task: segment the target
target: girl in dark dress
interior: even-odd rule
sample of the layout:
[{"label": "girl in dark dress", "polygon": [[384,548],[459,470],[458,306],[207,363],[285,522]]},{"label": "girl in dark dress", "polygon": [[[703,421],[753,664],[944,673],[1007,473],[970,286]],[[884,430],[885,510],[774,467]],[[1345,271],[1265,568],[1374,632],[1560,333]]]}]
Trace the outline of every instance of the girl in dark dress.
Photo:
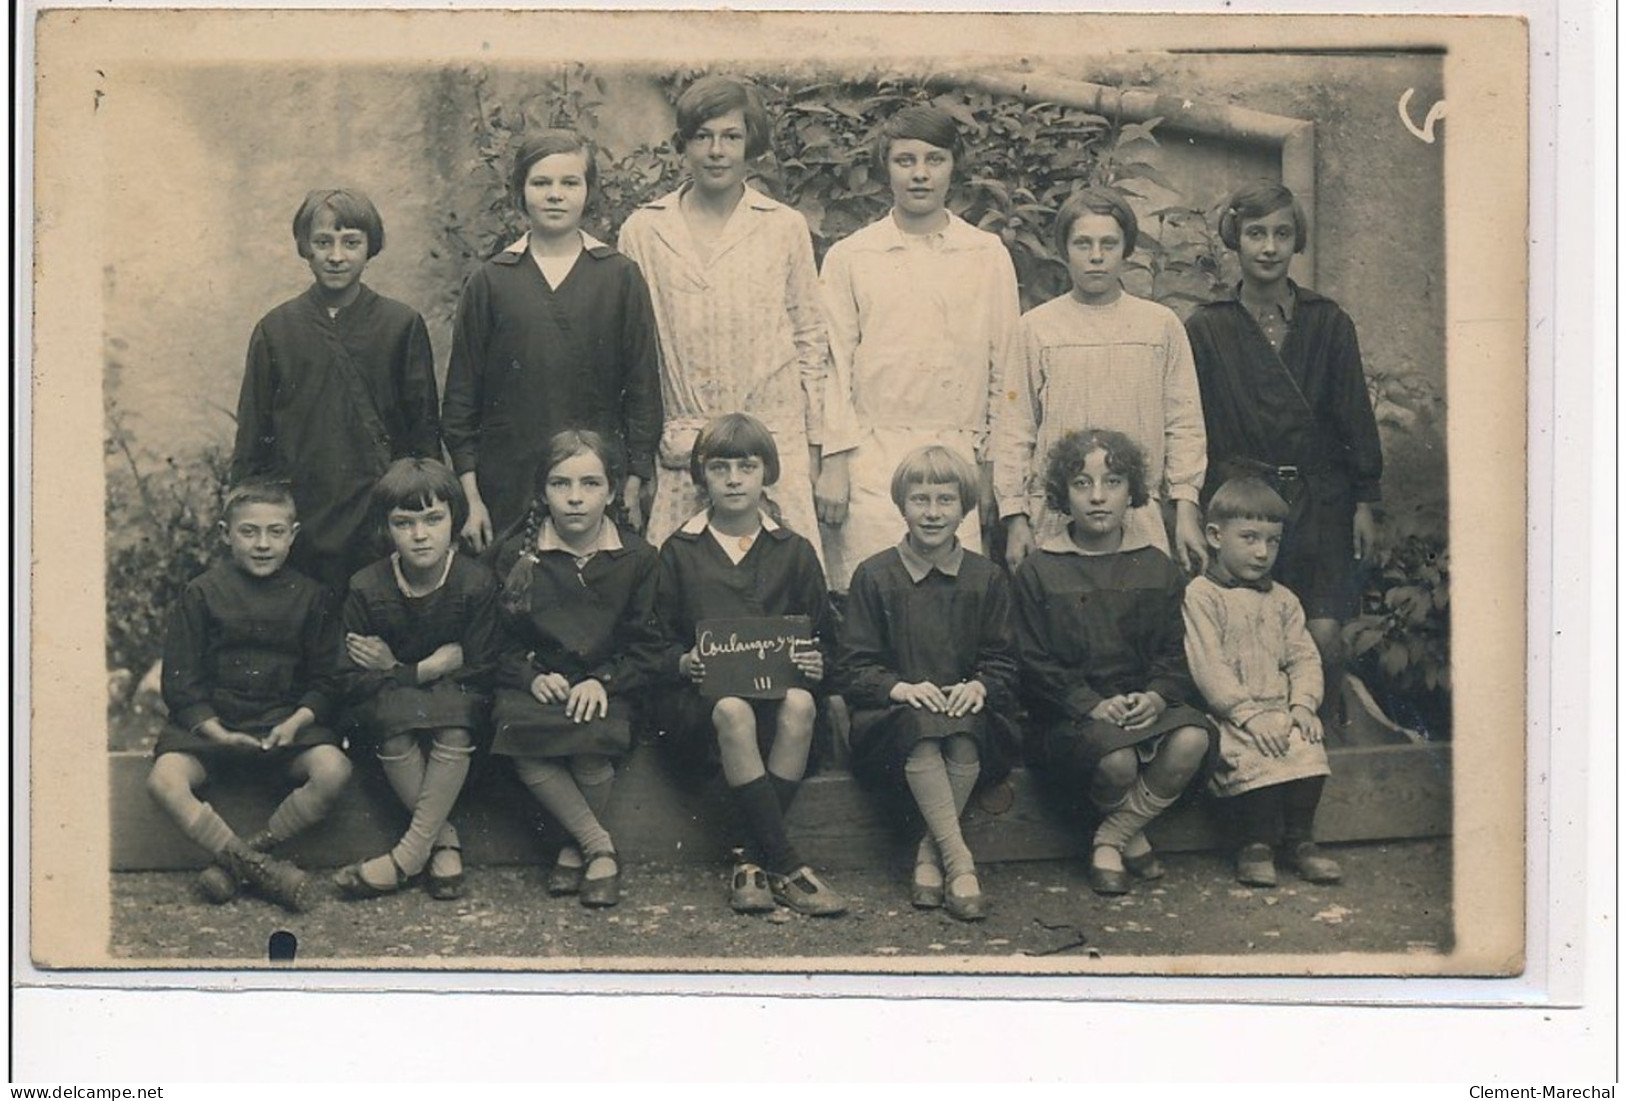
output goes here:
[{"label": "girl in dark dress", "polygon": [[1127,893],[1130,873],[1149,879],[1163,874],[1142,829],[1177,800],[1203,763],[1213,733],[1206,717],[1189,704],[1197,698],[1185,658],[1182,615],[1183,574],[1159,548],[1125,539],[1124,517],[1147,500],[1145,460],[1139,447],[1119,432],[1091,429],[1069,433],[1050,448],[1045,479],[1047,506],[1068,513],[1068,528],[1045,541],[1023,561],[1016,575],[1016,624],[1025,698],[1033,720],[1031,761],[1070,790],[1086,791],[1102,818],[1094,837],[1088,879],[1100,894]]},{"label": "girl in dark dress", "polygon": [[471,504],[464,534],[478,553],[523,517],[531,502],[530,477],[548,441],[561,430],[579,427],[597,431],[627,458],[620,490],[632,529],[642,529],[642,489],[651,478],[662,420],[656,329],[649,291],[636,263],[579,228],[597,179],[594,146],[569,130],[544,130],[520,144],[509,182],[512,198],[529,223],[529,232],[470,276],[459,301],[442,414],[445,443]]},{"label": "girl in dark dress", "polygon": [[495,627],[496,582],[489,570],[456,551],[452,543],[468,509],[457,478],[441,462],[410,458],[393,464],[374,489],[374,506],[395,553],[355,574],[344,607],[345,644],[340,666],[356,724],[358,742],[374,747],[388,782],[411,813],[409,829],[388,854],[342,868],[334,881],[349,897],[368,898],[396,891],[427,868],[430,895],[441,900],[461,897],[463,884],[460,840],[447,819],[466,779],[473,750],[473,731],[484,724]]},{"label": "girl in dark dress", "polygon": [[966,921],[985,918],[985,908],[971,853],[958,823],[984,766],[993,774],[1005,772],[1013,739],[1006,717],[1013,709],[1017,665],[1009,621],[1010,591],[1004,572],[982,556],[965,550],[954,535],[969,505],[977,501],[979,474],[969,461],[944,446],[928,446],[909,453],[895,471],[890,491],[908,529],[903,542],[862,562],[854,573],[840,636],[835,679],[852,710],[851,737],[854,770],[868,781],[906,787],[928,828],[916,856],[912,900],[918,908],[945,906],[952,916]]},{"label": "girl in dark dress", "polygon": [[1327,678],[1321,720],[1334,731],[1341,723],[1343,651],[1340,626],[1358,611],[1361,566],[1374,548],[1377,531],[1374,507],[1380,502],[1383,456],[1354,322],[1336,302],[1294,282],[1288,275],[1292,257],[1306,248],[1309,230],[1304,211],[1290,190],[1275,181],[1261,181],[1240,187],[1229,199],[1219,222],[1219,237],[1237,256],[1242,278],[1232,294],[1196,308],[1187,323],[1206,426],[1209,471],[1204,500],[1229,478],[1257,476],[1274,488],[1289,505],[1275,576],[1300,599]]},{"label": "girl in dark dress", "polygon": [[502,654],[498,665],[493,753],[513,757],[517,775],[574,839],[562,849],[547,884],[551,895],[578,894],[586,906],[612,906],[619,900],[620,867],[614,844],[602,821],[614,778],[614,759],[631,751],[632,712],[661,655],[662,638],[654,614],[657,555],[637,534],[605,515],[616,488],[617,465],[610,445],[594,431],[568,430],[554,436],[536,470],[534,500],[520,529],[499,544],[494,560],[503,584],[501,599]]},{"label": "girl in dark dress", "polygon": [[661,666],[667,680],[682,682],[661,702],[668,742],[681,757],[710,771],[720,767],[733,799],[749,827],[757,851],[755,860],[739,859],[732,873],[730,904],[737,913],[767,912],[782,904],[804,914],[831,916],[845,912],[846,902],[801,859],[786,833],[784,821],[807,768],[816,711],[814,691],[825,675],[825,656],[820,646],[791,651],[804,686],[789,687],[782,699],[757,699],[731,695],[712,698],[703,693],[707,670],[698,648],[698,623],[713,618],[806,616],[813,640],[829,638],[829,602],[822,568],[809,541],[777,522],[764,508],[764,489],[780,479],[780,456],[772,434],[761,420],[736,412],[711,420],[698,435],[691,456],[691,477],[710,505],[673,532],[661,548],[656,608],[669,645]]}]

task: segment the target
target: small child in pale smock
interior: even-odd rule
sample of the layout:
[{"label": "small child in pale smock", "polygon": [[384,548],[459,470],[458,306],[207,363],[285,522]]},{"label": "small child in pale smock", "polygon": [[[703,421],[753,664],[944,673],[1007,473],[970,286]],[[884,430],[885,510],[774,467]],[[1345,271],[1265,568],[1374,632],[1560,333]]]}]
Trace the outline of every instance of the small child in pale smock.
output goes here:
[{"label": "small child in pale smock", "polygon": [[1188,584],[1184,602],[1185,644],[1191,673],[1220,729],[1219,748],[1210,783],[1230,817],[1239,841],[1235,873],[1242,884],[1267,887],[1276,885],[1275,854],[1311,883],[1332,883],[1342,879],[1338,863],[1321,853],[1313,841],[1313,821],[1329,768],[1318,711],[1323,696],[1323,668],[1297,596],[1269,576],[1279,550],[1288,505],[1259,478],[1238,478],[1221,485],[1209,504],[1204,533],[1211,552],[1206,572]]}]

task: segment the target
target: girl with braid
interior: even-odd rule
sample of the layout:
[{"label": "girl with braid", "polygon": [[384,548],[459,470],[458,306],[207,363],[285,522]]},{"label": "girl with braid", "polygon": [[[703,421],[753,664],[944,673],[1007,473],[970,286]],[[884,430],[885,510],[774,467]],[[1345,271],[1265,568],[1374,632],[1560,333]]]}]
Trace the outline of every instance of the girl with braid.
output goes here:
[{"label": "girl with braid", "polygon": [[517,530],[499,544],[494,561],[502,586],[499,616],[503,638],[493,716],[496,732],[493,753],[513,757],[519,778],[570,835],[548,879],[548,891],[555,896],[577,894],[586,907],[609,907],[619,901],[620,867],[614,844],[602,821],[614,778],[614,760],[631,751],[633,706],[661,655],[661,636],[654,617],[657,554],[642,538],[606,514],[617,487],[619,467],[607,441],[596,432],[571,429],[551,438],[536,470],[534,499]]}]

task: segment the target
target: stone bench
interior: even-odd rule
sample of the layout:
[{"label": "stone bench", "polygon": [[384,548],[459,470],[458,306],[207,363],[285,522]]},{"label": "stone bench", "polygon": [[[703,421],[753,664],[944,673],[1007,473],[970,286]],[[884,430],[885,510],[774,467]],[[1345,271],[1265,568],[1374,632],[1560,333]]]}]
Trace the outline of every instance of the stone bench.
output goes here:
[{"label": "stone bench", "polygon": [[[1451,829],[1450,745],[1403,743],[1335,748],[1317,826],[1321,841],[1335,842],[1445,836]],[[720,780],[694,787],[671,775],[656,746],[639,746],[623,764],[606,822],[621,853],[633,862],[714,862],[727,858],[729,805]],[[792,839],[809,862],[830,869],[907,864],[913,845],[879,799],[845,771],[829,770],[806,781],[788,819]],[[965,838],[980,862],[991,863],[1082,856],[1087,836],[1057,796],[1019,768],[1006,781],[986,786],[974,797],[965,817]],[[522,864],[549,861],[561,837],[503,761],[487,759],[471,780],[454,814],[470,864]],[[203,856],[171,823],[144,789],[151,758],[140,752],[114,752],[110,759],[111,861],[114,871],[200,868]],[[407,816],[371,762],[357,767],[355,778],[326,821],[288,846],[284,854],[309,867],[336,866],[386,851],[403,831]],[[1151,825],[1152,842],[1163,851],[1195,851],[1223,844],[1204,799],[1194,797]],[[241,785],[210,789],[206,798],[244,834],[262,826],[280,795],[273,786]]]}]

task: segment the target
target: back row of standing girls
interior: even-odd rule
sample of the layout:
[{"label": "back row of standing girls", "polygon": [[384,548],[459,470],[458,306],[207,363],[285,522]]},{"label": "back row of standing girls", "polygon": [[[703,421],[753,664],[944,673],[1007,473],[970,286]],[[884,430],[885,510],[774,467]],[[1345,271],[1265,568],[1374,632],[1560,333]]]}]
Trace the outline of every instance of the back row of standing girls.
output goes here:
[{"label": "back row of standing girls", "polygon": [[[1056,508],[1043,504],[1041,458],[1071,428],[1118,427],[1146,454],[1145,494],[1130,518],[1135,537],[1199,570],[1208,555],[1197,502],[1220,484],[1204,470],[1264,476],[1290,504],[1281,576],[1308,604],[1310,631],[1329,658],[1353,597],[1353,561],[1368,547],[1381,460],[1351,324],[1336,305],[1286,279],[1288,262],[1307,240],[1302,211],[1279,184],[1243,189],[1224,211],[1220,234],[1240,259],[1243,279],[1235,298],[1198,309],[1186,332],[1169,310],[1123,293],[1119,276],[1137,230],[1132,210],[1111,191],[1081,191],[1058,214],[1057,243],[1073,276],[1073,293],[1020,317],[1013,268],[1001,242],[947,210],[948,190],[963,150],[952,119],[931,107],[904,108],[879,131],[875,152],[892,186],[894,210],[830,250],[820,285],[804,220],[745,184],[752,160],[766,150],[769,122],[750,86],[718,76],[694,84],[677,103],[678,136],[692,179],[629,217],[615,252],[578,228],[597,172],[591,148],[573,133],[546,132],[521,146],[510,182],[530,232],[474,275],[461,298],[443,413],[443,435],[468,506],[460,530],[477,552],[515,534],[521,560],[548,549],[529,479],[558,429],[597,431],[626,462],[617,495],[630,531],[646,526],[651,541],[718,551],[736,571],[755,548],[781,545],[780,527],[818,537],[806,544],[836,593],[846,591],[857,564],[896,543],[905,528],[885,490],[900,459],[921,444],[944,444],[976,473],[956,545],[979,550],[983,517],[1004,513],[1011,565],[1068,531]],[[360,271],[384,243],[376,212],[351,192],[312,193],[294,226],[317,280],[309,293],[269,314],[256,331],[245,375],[234,477],[273,471],[291,476],[303,527],[294,562],[339,591],[366,560],[366,494],[391,458],[438,453],[433,364],[421,319],[359,283]],[[694,440],[714,416],[748,408],[771,430],[778,470],[761,525],[704,510]],[[752,715],[710,715],[723,770],[752,824],[781,816],[806,765],[797,725],[780,714],[763,759]],[[735,871],[735,895],[800,897],[806,910],[836,909],[839,900],[781,851],[766,859],[776,879],[764,884],[752,866]],[[571,775],[580,794],[605,775],[593,761]],[[767,610],[758,591],[732,584],[744,610]],[[1141,859],[1142,835],[1109,847]],[[561,883],[587,854],[566,850]],[[560,686],[536,690],[530,696],[559,704]],[[1161,501],[1172,501],[1173,539],[1162,521]],[[388,886],[377,864],[367,882]]]}]

